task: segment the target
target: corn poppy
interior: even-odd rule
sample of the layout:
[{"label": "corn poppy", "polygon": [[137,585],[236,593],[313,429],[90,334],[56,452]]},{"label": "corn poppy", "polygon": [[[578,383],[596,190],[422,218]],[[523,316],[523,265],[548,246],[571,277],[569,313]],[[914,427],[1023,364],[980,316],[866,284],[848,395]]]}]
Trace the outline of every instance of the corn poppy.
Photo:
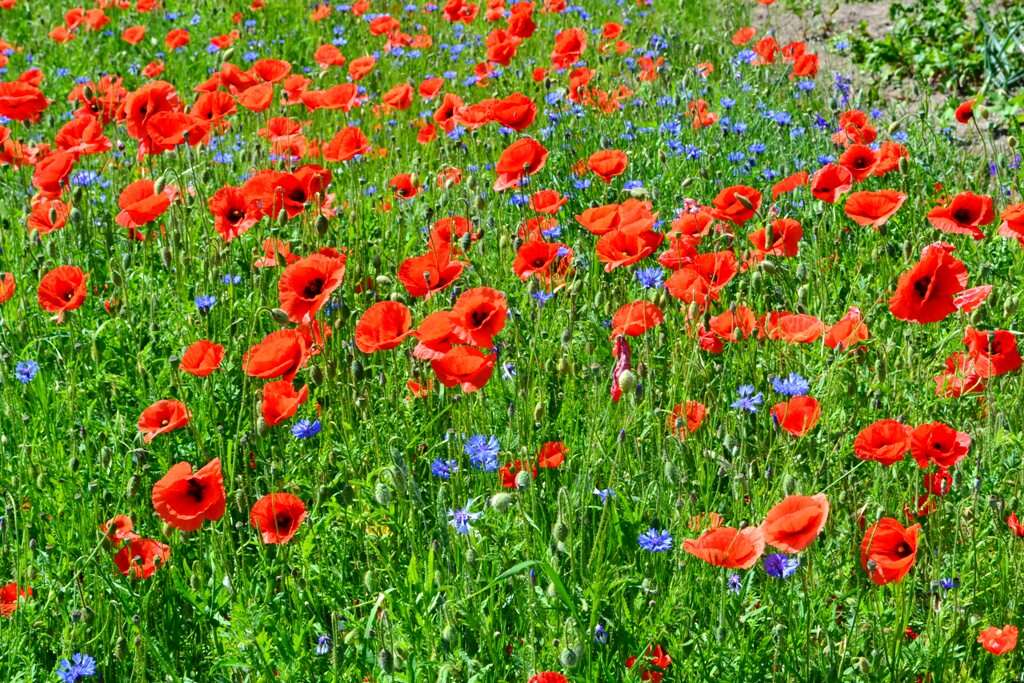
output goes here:
[{"label": "corn poppy", "polygon": [[332,139],[322,147],[323,156],[327,160],[333,162],[343,162],[368,153],[370,149],[369,141],[358,126],[349,126],[336,133]]},{"label": "corn poppy", "polygon": [[171,201],[168,191],[157,192],[154,181],[143,179],[130,184],[121,192],[118,203],[121,210],[116,219],[118,224],[127,228],[137,228],[155,220],[163,214],[170,205]]},{"label": "corn poppy", "polygon": [[935,395],[946,398],[957,398],[970,393],[982,393],[986,387],[986,378],[979,374],[973,356],[958,351],[946,358],[944,370],[933,378],[936,384]]},{"label": "corn poppy", "polygon": [[32,202],[32,208],[26,222],[30,233],[37,232],[42,236],[59,230],[66,226],[70,213],[70,209],[67,204],[59,199],[52,199],[40,196]]},{"label": "corn poppy", "polygon": [[30,587],[19,588],[16,582],[10,582],[0,586],[0,616],[5,617],[11,617],[19,605],[19,599],[23,598],[26,599],[32,596],[33,592]]},{"label": "corn poppy", "polygon": [[166,399],[157,401],[145,409],[140,415],[137,422],[138,432],[142,434],[145,443],[151,442],[155,437],[187,426],[190,420],[190,413],[182,402],[172,399]]},{"label": "corn poppy", "polygon": [[601,236],[598,241],[595,248],[600,262],[604,264],[605,272],[610,272],[616,268],[628,266],[637,263],[652,254],[663,241],[664,235],[653,230],[633,231],[618,229]]},{"label": "corn poppy", "polygon": [[890,312],[898,319],[920,323],[940,322],[958,309],[953,298],[965,288],[967,281],[967,268],[961,261],[953,256],[954,246],[944,243],[933,243],[924,249],[920,260],[914,267],[900,276],[896,289],[889,302]]},{"label": "corn poppy", "polygon": [[882,190],[878,191],[863,191],[851,193],[847,198],[844,207],[845,215],[859,225],[880,228],[895,214],[907,199],[906,194],[893,190]]},{"label": "corn poppy", "polygon": [[458,346],[452,348],[438,358],[431,361],[431,366],[441,383],[448,387],[460,386],[465,393],[472,393],[482,388],[490,378],[496,362],[496,355],[492,353],[486,354],[473,347],[465,346]]},{"label": "corn poppy", "polygon": [[903,159],[909,159],[910,155],[906,147],[901,144],[892,141],[888,141],[881,144],[877,152],[878,159],[873,172],[874,177],[881,177],[891,172],[898,170]]},{"label": "corn poppy", "polygon": [[580,59],[587,46],[587,35],[582,29],[573,27],[562,30],[556,34],[553,49],[550,56],[553,69],[565,69],[570,67]]},{"label": "corn poppy", "polygon": [[867,572],[872,582],[878,585],[882,585],[901,581],[915,564],[918,545],[918,536],[921,526],[916,524],[906,529],[897,519],[885,517],[866,529],[860,548],[860,557],[862,569]]},{"label": "corn poppy", "polygon": [[1018,639],[1018,628],[1013,625],[1006,625],[1002,628],[991,626],[984,629],[979,633],[977,641],[989,652],[995,655],[1003,655],[1015,649]]},{"label": "corn poppy", "polygon": [[87,289],[86,284],[89,277],[82,270],[74,266],[63,265],[52,269],[43,276],[38,286],[37,297],[40,306],[46,311],[57,314],[58,320],[62,320],[64,313],[79,308],[85,300]]},{"label": "corn poppy", "polygon": [[281,378],[290,381],[307,362],[309,355],[309,349],[302,331],[294,329],[272,331],[259,342],[255,344],[243,355],[242,368],[247,375],[263,379]]},{"label": "corn poppy", "polygon": [[421,360],[435,360],[441,357],[462,341],[456,333],[453,319],[449,311],[438,311],[427,315],[413,333],[419,342],[412,352],[414,357]]},{"label": "corn poppy", "polygon": [[925,468],[931,463],[947,468],[951,468],[965,458],[970,448],[971,438],[967,433],[960,432],[941,422],[932,422],[917,426],[910,434],[910,448],[911,454],[921,469]]},{"label": "corn poppy", "polygon": [[820,403],[814,398],[810,396],[797,396],[786,401],[775,404],[771,409],[771,415],[777,425],[792,436],[801,437],[814,428],[820,418],[821,410]]},{"label": "corn poppy", "polygon": [[813,175],[810,181],[811,192],[814,197],[826,203],[835,203],[837,199],[851,189],[854,180],[853,175],[846,167],[835,164],[826,164]]},{"label": "corn poppy", "polygon": [[737,46],[741,46],[746,44],[756,36],[756,29],[748,26],[740,29],[735,32],[730,39],[733,45]]},{"label": "corn poppy", "polygon": [[221,518],[225,511],[226,501],[220,459],[216,457],[194,473],[192,465],[187,462],[180,462],[171,467],[167,474],[154,485],[152,491],[152,501],[155,511],[165,522],[182,531],[196,531],[206,520],[215,521]]},{"label": "corn poppy", "polygon": [[664,284],[669,294],[685,303],[695,303],[704,307],[711,301],[717,300],[721,291],[736,275],[738,268],[734,253],[730,250],[703,253],[696,256],[691,263],[675,271]]},{"label": "corn poppy", "polygon": [[405,259],[399,266],[397,274],[399,280],[410,296],[418,298],[428,298],[451,285],[461,274],[465,265],[462,261],[451,261],[451,248],[447,245],[434,245],[426,254]]},{"label": "corn poppy", "polygon": [[562,197],[556,190],[544,189],[533,193],[530,198],[530,206],[534,211],[544,214],[555,214],[569,200],[565,197]]},{"label": "corn poppy", "polygon": [[549,282],[554,272],[563,271],[571,258],[572,252],[565,244],[548,242],[538,239],[532,239],[523,243],[517,251],[516,257],[513,263],[513,270],[520,279],[524,281],[534,276],[543,281]]},{"label": "corn poppy", "polygon": [[283,492],[268,494],[260,498],[252,507],[250,511],[250,525],[260,531],[262,540],[266,544],[284,544],[289,542],[295,535],[307,514],[305,506],[302,500],[292,494]]},{"label": "corn poppy", "polygon": [[528,463],[518,459],[502,466],[498,471],[500,483],[503,488],[517,488],[516,479],[519,473],[525,471],[529,471],[534,479],[537,477],[537,470],[536,466],[531,466],[527,468]]},{"label": "corn poppy", "polygon": [[569,680],[561,673],[548,671],[535,674],[529,678],[528,683],[569,683]]},{"label": "corn poppy", "polygon": [[977,330],[972,327],[966,327],[963,342],[967,348],[969,353],[980,376],[985,377],[993,377],[1013,372],[1021,368],[1022,360],[1017,344],[1016,336],[1008,330],[984,331]]},{"label": "corn poppy", "polygon": [[818,536],[826,523],[829,512],[829,503],[825,494],[820,493],[813,496],[791,495],[769,510],[761,527],[767,544],[785,553],[798,553],[810,545]]},{"label": "corn poppy", "polygon": [[493,337],[502,331],[505,325],[508,312],[507,300],[502,292],[487,287],[479,287],[464,291],[456,301],[451,311],[451,318],[455,332],[463,342],[477,346],[489,348],[493,346]]},{"label": "corn poppy", "polygon": [[990,224],[994,219],[994,214],[992,198],[988,196],[977,195],[971,192],[962,192],[954,197],[947,205],[934,208],[928,213],[927,217],[931,225],[937,229],[947,233],[970,235],[973,239],[980,240],[985,236],[979,227]]},{"label": "corn poppy", "polygon": [[179,366],[179,370],[198,377],[206,377],[219,368],[224,356],[224,347],[208,340],[200,340],[190,345],[183,354]]},{"label": "corn poppy", "polygon": [[1024,247],[1024,203],[1008,206],[1000,215],[1002,222],[999,227],[998,233],[1001,237],[1016,239]]},{"label": "corn poppy", "polygon": [[695,432],[701,425],[707,413],[705,405],[697,401],[690,400],[673,406],[666,419],[666,426],[671,434],[681,439]]},{"label": "corn poppy", "polygon": [[138,579],[148,579],[155,573],[157,569],[168,561],[170,557],[170,547],[153,539],[135,537],[128,540],[114,556],[114,562],[119,572],[123,575]]},{"label": "corn poppy", "polygon": [[49,105],[49,101],[38,87],[29,83],[20,80],[11,82],[0,82],[0,115],[15,121],[25,121],[37,118]]},{"label": "corn poppy", "polygon": [[403,303],[392,301],[381,301],[368,308],[360,318],[355,327],[355,342],[358,349],[364,353],[372,353],[398,347],[406,337],[411,336],[412,316],[408,308]]},{"label": "corn poppy", "polygon": [[130,45],[136,45],[142,41],[145,36],[146,31],[146,27],[141,25],[136,25],[125,28],[121,35],[121,39]]},{"label": "corn poppy", "polygon": [[208,208],[214,219],[214,227],[225,242],[229,242],[244,233],[257,223],[261,217],[260,213],[250,202],[240,188],[229,186],[224,186],[217,190],[208,201]]},{"label": "corn poppy", "polygon": [[67,185],[68,179],[77,158],[75,154],[67,151],[55,151],[36,163],[32,177],[32,184],[39,190],[40,194],[50,197],[56,197],[60,195]]},{"label": "corn poppy", "polygon": [[824,325],[821,320],[811,314],[800,314],[784,311],[774,311],[765,315],[761,323],[761,332],[767,339],[785,341],[791,343],[812,343],[818,340],[824,333]]},{"label": "corn poppy", "polygon": [[789,193],[809,183],[809,174],[805,171],[799,171],[789,176],[774,184],[771,192],[773,200],[776,200],[780,195]]},{"label": "corn poppy", "polygon": [[859,182],[871,176],[877,163],[877,155],[868,145],[854,144],[848,147],[839,158],[839,165],[847,169],[855,182]]},{"label": "corn poppy", "polygon": [[626,153],[621,150],[616,149],[604,150],[593,153],[588,159],[588,168],[606,183],[610,183],[613,178],[620,175],[625,171],[628,164],[628,159]]},{"label": "corn poppy", "polygon": [[521,93],[517,92],[495,102],[491,112],[492,119],[502,126],[520,132],[528,128],[536,119],[537,107],[533,100]]},{"label": "corn poppy", "polygon": [[280,307],[292,322],[308,322],[322,307],[341,284],[344,277],[346,260],[343,256],[335,259],[321,254],[313,254],[287,266],[280,278],[278,285]]},{"label": "corn poppy", "polygon": [[910,428],[897,420],[889,419],[880,419],[860,430],[853,443],[854,454],[860,459],[878,462],[887,467],[903,460],[910,449]]},{"label": "corn poppy", "polygon": [[308,386],[303,386],[297,392],[290,380],[278,380],[266,383],[262,389],[261,412],[265,423],[269,426],[274,426],[294,416],[300,406],[305,403],[308,397]]},{"label": "corn poppy", "polygon": [[870,337],[868,328],[862,317],[860,310],[855,307],[850,307],[844,317],[826,330],[824,341],[825,345],[835,350],[847,350],[854,349]]},{"label": "corn poppy", "polygon": [[109,543],[115,547],[119,547],[126,542],[139,537],[133,530],[134,527],[132,519],[126,515],[117,515],[101,525],[100,529]]},{"label": "corn poppy", "polygon": [[847,146],[851,144],[857,144],[870,145],[877,137],[877,131],[870,123],[867,113],[857,109],[844,112],[839,118],[839,131],[832,136],[833,142]]},{"label": "corn poppy", "polygon": [[954,111],[954,116],[957,122],[964,125],[968,124],[974,117],[974,113],[973,109],[975,104],[975,99],[968,99],[959,104]]},{"label": "corn poppy", "polygon": [[0,304],[5,303],[11,299],[15,293],[16,289],[16,281],[12,272],[0,273]]},{"label": "corn poppy", "polygon": [[772,222],[770,228],[771,244],[768,243],[769,235],[768,229],[762,227],[748,234],[748,238],[755,250],[754,259],[760,261],[770,255],[782,257],[794,257],[798,255],[799,249],[799,242],[803,235],[803,228],[798,221],[788,218],[781,218]]},{"label": "corn poppy", "polygon": [[1007,517],[1006,522],[1012,533],[1018,537],[1024,538],[1024,524],[1019,521],[1015,512],[1013,512]]},{"label": "corn poppy", "polygon": [[550,441],[544,443],[541,447],[537,457],[537,463],[540,468],[549,469],[558,469],[563,463],[568,450],[564,443],[560,441]]},{"label": "corn poppy", "polygon": [[392,189],[398,198],[405,200],[414,198],[420,192],[420,187],[413,176],[407,173],[402,173],[392,177],[388,184]]},{"label": "corn poppy", "polygon": [[494,191],[501,191],[516,186],[523,177],[535,174],[544,168],[548,155],[548,151],[542,144],[530,137],[525,137],[510,144],[500,155],[495,168],[497,175],[494,185]]},{"label": "corn poppy", "polygon": [[685,539],[682,548],[688,553],[714,566],[737,569],[748,569],[754,565],[764,552],[765,540],[760,527],[747,527],[741,530],[729,527],[720,526],[708,530],[696,539]]},{"label": "corn poppy", "polygon": [[725,188],[717,195],[713,201],[716,217],[722,220],[726,220],[736,225],[742,225],[752,218],[760,208],[762,197],[760,192],[750,186],[736,185]]},{"label": "corn poppy", "polygon": [[613,338],[619,335],[638,336],[664,322],[664,315],[659,307],[651,302],[642,300],[626,304],[613,315],[611,336]]}]

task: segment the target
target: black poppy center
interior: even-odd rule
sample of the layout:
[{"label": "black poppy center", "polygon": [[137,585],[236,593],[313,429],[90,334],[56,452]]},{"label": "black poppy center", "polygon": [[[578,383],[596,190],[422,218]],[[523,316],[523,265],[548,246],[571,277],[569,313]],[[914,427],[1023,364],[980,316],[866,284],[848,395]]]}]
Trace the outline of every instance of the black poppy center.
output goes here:
[{"label": "black poppy center", "polygon": [[186,495],[191,498],[197,503],[203,502],[205,494],[205,488],[201,482],[193,478],[188,480]]},{"label": "black poppy center", "polygon": [[286,532],[291,529],[292,521],[292,516],[288,513],[280,513],[275,516],[274,522],[277,533]]},{"label": "black poppy center", "polygon": [[323,289],[324,281],[322,278],[317,278],[308,282],[303,290],[303,294],[305,298],[314,298],[320,295]]},{"label": "black poppy center", "polygon": [[917,280],[913,286],[915,292],[922,300],[926,297],[931,284],[932,278],[929,274]]}]

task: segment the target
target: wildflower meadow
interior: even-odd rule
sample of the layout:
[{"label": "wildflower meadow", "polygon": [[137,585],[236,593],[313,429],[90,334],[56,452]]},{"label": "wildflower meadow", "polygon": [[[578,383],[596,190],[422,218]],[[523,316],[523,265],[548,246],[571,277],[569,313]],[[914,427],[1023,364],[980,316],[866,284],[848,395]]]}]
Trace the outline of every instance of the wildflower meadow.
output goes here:
[{"label": "wildflower meadow", "polygon": [[1024,380],[1024,198],[1012,78],[959,81],[946,61],[942,81],[900,97],[851,59],[842,35],[796,29],[812,0],[365,0],[342,4],[270,0],[0,0],[0,682],[288,681],[506,683],[741,681],[1024,681]]}]

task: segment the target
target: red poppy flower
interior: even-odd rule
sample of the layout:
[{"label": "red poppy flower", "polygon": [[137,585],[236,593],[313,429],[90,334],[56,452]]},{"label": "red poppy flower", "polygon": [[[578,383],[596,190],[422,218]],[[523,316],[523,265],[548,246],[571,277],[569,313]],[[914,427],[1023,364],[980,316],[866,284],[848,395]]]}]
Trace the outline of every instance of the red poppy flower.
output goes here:
[{"label": "red poppy flower", "polygon": [[281,378],[290,381],[307,362],[309,355],[309,349],[305,338],[301,331],[296,329],[285,329],[271,332],[244,354],[242,361],[242,369],[247,375],[263,379]]},{"label": "red poppy flower", "polygon": [[33,200],[31,212],[27,219],[27,226],[30,233],[37,232],[41,235],[45,235],[61,229],[65,226],[70,215],[70,209],[67,204],[59,199],[52,199],[40,196]]},{"label": "red poppy flower", "polygon": [[359,350],[367,354],[398,347],[406,337],[411,336],[412,316],[410,311],[403,303],[392,301],[382,301],[373,305],[364,312],[355,326],[355,343]]},{"label": "red poppy flower", "polygon": [[771,414],[776,424],[791,435],[799,437],[804,435],[815,427],[820,417],[821,411],[820,403],[811,396],[798,396],[786,401],[775,404],[771,409]]},{"label": "red poppy flower", "polygon": [[537,457],[537,463],[540,468],[549,469],[558,469],[563,463],[568,450],[564,443],[560,441],[550,441],[544,443],[541,447]]},{"label": "red poppy flower", "polygon": [[861,566],[875,584],[882,585],[901,581],[915,564],[920,526],[916,524],[906,529],[897,519],[886,517],[866,529],[860,548]]},{"label": "red poppy flower", "polygon": [[12,298],[16,290],[16,281],[12,272],[0,273],[0,304],[6,303],[8,301]]},{"label": "red poppy flower", "polygon": [[25,121],[34,119],[49,106],[49,102],[39,88],[29,83],[20,80],[11,82],[0,82],[0,115],[16,121]]},{"label": "red poppy flower", "polygon": [[214,219],[214,227],[225,242],[229,242],[245,232],[259,221],[261,214],[250,202],[240,188],[229,186],[224,186],[217,190],[208,201],[208,208]]},{"label": "red poppy flower", "polygon": [[920,468],[925,469],[929,463],[933,463],[941,467],[952,468],[967,456],[971,443],[971,438],[968,434],[958,431],[939,421],[920,425],[913,430],[910,435],[910,448],[911,454]]},{"label": "red poppy flower", "polygon": [[847,198],[844,208],[845,215],[859,225],[880,228],[895,214],[907,199],[906,194],[893,190],[883,190],[879,191],[864,191],[851,193]]},{"label": "red poppy flower", "polygon": [[133,530],[133,521],[128,515],[117,515],[100,526],[101,531],[112,546],[117,547],[126,542],[139,537]]},{"label": "red poppy flower", "polygon": [[977,641],[989,652],[995,655],[1003,655],[1015,649],[1018,639],[1018,628],[1013,625],[1006,625],[1002,628],[991,626],[984,629],[979,633]]},{"label": "red poppy flower", "polygon": [[936,395],[945,398],[957,398],[970,393],[979,393],[985,391],[986,379],[979,374],[972,356],[964,353],[956,352],[946,358],[944,371],[932,378],[936,384]]},{"label": "red poppy flower", "polygon": [[32,182],[41,194],[50,197],[58,197],[66,187],[68,178],[73,168],[77,158],[75,154],[65,151],[57,151],[47,155],[36,163],[32,178]]},{"label": "red poppy flower", "polygon": [[756,36],[756,30],[752,27],[745,27],[736,31],[731,38],[732,45],[739,46],[744,45]]},{"label": "red poppy flower", "polygon": [[868,116],[865,112],[858,110],[849,110],[839,116],[839,131],[832,136],[833,142],[846,146],[852,144],[871,144],[877,137],[877,130],[870,124]]},{"label": "red poppy flower", "polygon": [[807,171],[799,171],[781,180],[773,185],[771,194],[773,200],[777,199],[780,195],[788,193],[795,190],[800,187],[808,184],[809,178]]},{"label": "red poppy flower", "polygon": [[598,241],[595,248],[600,262],[604,264],[605,272],[610,272],[617,268],[631,265],[640,261],[652,254],[663,241],[664,235],[653,230],[631,231],[620,229],[604,234]]},{"label": "red poppy flower", "polygon": [[465,264],[461,262],[451,260],[451,248],[446,245],[434,245],[429,252],[421,256],[407,258],[399,266],[397,274],[400,281],[410,296],[428,298],[452,284],[461,274]]},{"label": "red poppy flower", "polygon": [[829,503],[825,494],[820,493],[813,496],[790,495],[770,510],[761,526],[766,544],[786,553],[798,553],[810,545],[818,536],[826,523],[829,512]]},{"label": "red poppy flower", "polygon": [[540,190],[532,194],[530,200],[530,206],[534,211],[544,214],[556,214],[559,210],[569,199],[563,197],[555,190],[546,189]]},{"label": "red poppy flower", "polygon": [[641,300],[623,305],[613,316],[611,338],[621,335],[638,336],[664,322],[664,315],[657,305],[648,301]]},{"label": "red poppy flower", "polygon": [[765,540],[760,527],[747,527],[742,530],[721,526],[710,529],[696,539],[685,539],[682,548],[688,553],[714,566],[737,569],[748,569],[754,565],[764,552]]},{"label": "red poppy flower", "polygon": [[170,468],[167,474],[154,485],[152,492],[152,502],[157,513],[165,522],[182,531],[196,531],[206,520],[213,521],[220,519],[225,511],[225,494],[220,459],[216,457],[195,473],[189,462],[180,462]]},{"label": "red poppy flower", "polygon": [[824,325],[821,320],[811,314],[798,314],[785,311],[774,311],[765,315],[761,325],[761,334],[768,339],[785,341],[791,343],[812,343],[818,340],[824,332]]},{"label": "red poppy flower", "polygon": [[205,377],[219,368],[224,356],[224,346],[205,340],[199,340],[188,347],[184,353],[179,364],[179,370],[198,377]]},{"label": "red poppy flower", "polygon": [[1002,222],[999,227],[998,234],[1003,237],[1016,239],[1024,247],[1024,203],[1019,204],[1008,206],[1000,215]]},{"label": "red poppy flower", "polygon": [[475,348],[467,346],[459,346],[452,348],[440,357],[431,361],[431,366],[441,383],[448,387],[460,386],[465,393],[471,393],[479,390],[486,384],[492,374],[496,360],[496,354],[484,354]]},{"label": "red poppy flower", "polygon": [[910,155],[906,147],[898,143],[888,141],[881,144],[878,150],[878,161],[874,169],[874,177],[881,177],[889,173],[899,169],[902,159],[909,159]]},{"label": "red poppy flower", "polygon": [[803,235],[802,225],[798,221],[789,218],[776,219],[771,223],[770,232],[772,243],[768,243],[768,229],[762,228],[748,234],[748,239],[754,247],[755,251],[754,258],[759,261],[770,255],[785,257],[794,257],[798,255],[799,249],[799,242]]},{"label": "red poppy flower", "polygon": [[264,385],[262,390],[261,411],[265,423],[269,426],[274,426],[294,416],[300,406],[308,400],[308,386],[303,386],[297,392],[291,381],[285,380],[271,381]]},{"label": "red poppy flower", "polygon": [[1016,336],[1008,330],[980,331],[968,326],[965,332],[963,342],[967,348],[978,374],[983,377],[994,377],[1021,369],[1022,359],[1017,344]]},{"label": "red poppy flower", "polygon": [[859,182],[871,176],[877,163],[877,156],[874,150],[866,145],[855,144],[848,147],[839,158],[839,164],[850,172],[855,182]]},{"label": "red poppy flower", "polygon": [[502,126],[517,131],[522,131],[529,127],[534,122],[537,112],[537,107],[533,100],[521,93],[517,92],[495,102],[491,112],[492,119]]},{"label": "red poppy flower", "polygon": [[972,311],[979,307],[988,297],[992,293],[993,285],[981,285],[979,286],[965,289],[956,294],[953,298],[952,303],[957,310],[964,313]]},{"label": "red poppy flower", "polygon": [[1006,522],[1011,531],[1018,537],[1024,538],[1024,525],[1019,521],[1015,512],[1013,512],[1007,517]]},{"label": "red poppy flower", "polygon": [[262,540],[266,544],[285,544],[293,538],[306,516],[306,508],[301,499],[289,493],[270,493],[260,498],[250,509],[250,525],[260,531]]},{"label": "red poppy flower", "polygon": [[965,265],[952,255],[954,246],[944,243],[934,243],[924,249],[920,260],[912,269],[900,275],[895,292],[889,302],[889,310],[898,319],[920,323],[928,323],[941,321],[957,310],[954,300],[955,295],[964,290],[967,282],[967,270]]},{"label": "red poppy flower", "polygon": [[171,201],[167,191],[156,192],[155,185],[151,180],[143,179],[130,184],[121,192],[118,202],[121,210],[116,219],[118,224],[127,228],[137,228],[155,220],[163,214],[169,206]]},{"label": "red poppy flower", "polygon": [[170,547],[153,539],[134,537],[121,547],[114,557],[114,563],[121,574],[137,579],[148,579],[155,573],[157,569],[168,561],[170,556]]},{"label": "red poppy flower", "polygon": [[136,45],[144,39],[146,31],[146,27],[141,25],[135,25],[126,28],[121,35],[122,40],[123,40],[130,45]]},{"label": "red poppy flower", "polygon": [[950,491],[953,481],[953,477],[946,468],[939,467],[935,472],[928,472],[924,475],[923,482],[924,488],[931,494],[937,496],[944,496]]},{"label": "red poppy flower", "polygon": [[286,313],[292,322],[303,323],[312,319],[333,293],[341,284],[344,277],[346,260],[344,256],[336,258],[314,253],[288,266],[281,275],[278,285],[280,306]]},{"label": "red poppy flower", "polygon": [[406,173],[398,174],[391,178],[389,185],[394,191],[395,195],[400,199],[406,200],[414,198],[419,192],[420,188],[411,174]]},{"label": "red poppy flower", "polygon": [[451,311],[451,318],[455,332],[464,343],[470,343],[476,346],[489,348],[493,346],[493,338],[504,328],[508,312],[507,302],[504,293],[490,288],[480,287],[467,290],[460,295]]},{"label": "red poppy flower", "polygon": [[754,188],[742,185],[736,185],[725,188],[712,200],[715,208],[715,216],[720,219],[729,221],[737,225],[742,225],[752,218],[760,208],[762,196],[760,192]]},{"label": "red poppy flower", "polygon": [[579,61],[587,45],[587,34],[582,29],[573,27],[562,30],[556,34],[554,45],[551,56],[552,67],[556,69],[566,69]]},{"label": "red poppy flower", "polygon": [[975,103],[974,99],[968,99],[959,104],[955,110],[954,115],[958,123],[966,125],[973,119],[974,115],[973,109]]},{"label": "red poppy flower", "polygon": [[628,163],[628,158],[624,151],[616,149],[611,149],[607,150],[603,150],[593,153],[588,159],[588,168],[606,183],[610,183],[613,178],[622,174],[626,170]]},{"label": "red poppy flower", "polygon": [[190,420],[190,413],[182,402],[172,399],[157,401],[145,409],[140,415],[137,422],[138,432],[142,434],[145,443],[149,443],[157,436],[187,426]]},{"label": "red poppy flower", "polygon": [[948,205],[936,207],[929,212],[927,217],[932,226],[941,231],[954,234],[966,234],[977,240],[983,239],[984,235],[979,226],[989,225],[994,219],[994,214],[992,197],[977,195],[971,192],[962,192],[954,197]]},{"label": "red poppy flower", "polygon": [[460,342],[460,337],[456,334],[453,320],[449,311],[437,311],[425,317],[415,331],[414,335],[419,342],[413,353],[414,357],[421,360],[435,360],[440,358]]},{"label": "red poppy flower", "polygon": [[528,683],[569,683],[569,680],[565,676],[560,673],[548,671],[535,674],[529,679]]},{"label": "red poppy flower", "polygon": [[544,168],[548,155],[548,151],[543,145],[532,138],[526,137],[511,143],[501,154],[496,165],[497,178],[494,184],[494,191],[501,191],[516,186],[523,177],[535,174]]},{"label": "red poppy flower", "polygon": [[681,439],[695,432],[701,425],[707,413],[705,405],[697,401],[691,400],[675,405],[666,418],[666,426],[670,433]]},{"label": "red poppy flower", "polygon": [[8,617],[12,616],[18,606],[19,598],[25,598],[26,599],[32,596],[33,592],[31,587],[26,586],[20,590],[16,582],[10,582],[0,586],[0,616],[4,617]]},{"label": "red poppy flower", "polygon": [[730,250],[723,251],[704,253],[696,256],[691,263],[675,271],[665,283],[666,290],[673,296],[686,304],[695,303],[704,307],[711,301],[717,300],[721,291],[735,276],[738,270],[735,254]]},{"label": "red poppy flower", "polygon": [[853,175],[846,167],[835,164],[827,164],[817,171],[811,179],[811,192],[814,197],[826,203],[835,203],[839,196],[843,195],[852,188],[853,180]]},{"label": "red poppy flower", "polygon": [[[516,478],[519,473],[527,470],[527,464],[518,459],[502,466],[499,471],[499,477],[502,488],[516,488]],[[530,470],[533,479],[537,477],[537,467],[531,467]]]},{"label": "red poppy flower", "polygon": [[863,460],[876,461],[887,467],[901,461],[910,449],[910,428],[898,421],[890,419],[881,419],[862,429],[854,440],[853,449],[856,456]]},{"label": "red poppy flower", "polygon": [[844,317],[826,330],[824,344],[830,348],[840,350],[847,350],[855,348],[870,337],[868,327],[863,321],[860,310],[855,307],[850,307]]}]

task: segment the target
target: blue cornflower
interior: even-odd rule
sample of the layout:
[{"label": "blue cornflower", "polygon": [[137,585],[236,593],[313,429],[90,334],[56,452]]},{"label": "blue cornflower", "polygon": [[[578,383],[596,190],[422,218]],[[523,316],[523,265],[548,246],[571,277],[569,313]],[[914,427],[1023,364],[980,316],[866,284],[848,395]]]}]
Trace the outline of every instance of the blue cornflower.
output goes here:
[{"label": "blue cornflower", "polygon": [[942,578],[938,584],[945,590],[950,590],[959,587],[959,578]]},{"label": "blue cornflower", "polygon": [[609,498],[613,498],[617,496],[616,492],[610,488],[601,489],[595,488],[593,492],[595,496],[596,494],[601,500],[602,504],[606,504],[608,502]]},{"label": "blue cornflower", "polygon": [[450,479],[451,474],[458,471],[458,466],[457,461],[450,459],[435,458],[431,464],[431,473],[437,477],[446,480]]},{"label": "blue cornflower", "polygon": [[80,653],[75,653],[71,660],[65,659],[61,660],[57,673],[64,683],[74,683],[83,678],[94,676],[96,672],[95,659],[88,655]]},{"label": "blue cornflower", "polygon": [[217,298],[212,295],[200,295],[195,297],[194,301],[195,305],[200,312],[205,313],[209,311],[217,302]]},{"label": "blue cornflower", "polygon": [[785,396],[801,396],[806,395],[809,391],[809,382],[797,373],[790,373],[787,377],[783,378],[777,377],[772,377],[771,381],[774,391]]},{"label": "blue cornflower", "polygon": [[511,362],[506,362],[501,365],[502,379],[508,381],[516,377],[516,370],[515,365]]},{"label": "blue cornflower", "polygon": [[17,380],[23,384],[26,384],[32,380],[36,375],[39,369],[38,363],[33,360],[28,360],[17,363],[15,370],[15,376]]},{"label": "blue cornflower", "polygon": [[222,278],[222,283],[226,285],[237,285],[241,283],[242,279],[241,275],[225,274]]},{"label": "blue cornflower", "polygon": [[330,636],[326,634],[322,634],[317,639],[317,644],[314,652],[318,655],[325,655],[330,651],[331,645],[331,640]]},{"label": "blue cornflower", "polygon": [[730,592],[738,594],[740,593],[742,585],[740,574],[732,573],[728,576],[727,583],[727,587]]},{"label": "blue cornflower", "polygon": [[531,293],[531,295],[534,300],[538,302],[538,304],[542,305],[554,297],[554,293],[549,293],[542,290],[537,290]]},{"label": "blue cornflower", "polygon": [[606,644],[608,641],[608,634],[603,624],[599,622],[595,625],[594,632],[594,641],[599,644]]},{"label": "blue cornflower", "polygon": [[751,385],[743,385],[738,388],[738,394],[739,398],[730,405],[733,409],[744,410],[751,413],[756,413],[759,407],[763,402],[763,395],[760,391],[755,394],[755,387]]},{"label": "blue cornflower", "polygon": [[304,419],[298,421],[292,426],[291,431],[292,435],[298,439],[307,439],[316,436],[321,430],[321,424],[319,420],[310,421]]},{"label": "blue cornflower", "polygon": [[789,557],[780,553],[773,553],[764,557],[763,562],[766,572],[771,576],[775,578],[787,578],[795,573],[801,562],[798,557]]},{"label": "blue cornflower", "polygon": [[556,240],[560,238],[562,229],[560,225],[554,225],[553,227],[540,231],[543,237],[548,240]]},{"label": "blue cornflower", "polygon": [[628,180],[624,182],[623,187],[624,190],[635,190],[643,188],[643,182],[640,180]]},{"label": "blue cornflower", "polygon": [[449,519],[449,524],[460,534],[467,535],[471,530],[471,524],[477,520],[482,516],[483,512],[472,512],[470,509],[474,501],[469,500],[464,508],[451,510],[448,511]]},{"label": "blue cornflower", "polygon": [[638,269],[635,274],[637,280],[644,289],[659,289],[663,287],[664,283],[664,271],[658,267],[651,267]]},{"label": "blue cornflower", "polygon": [[736,103],[735,99],[727,98],[720,98],[720,105],[723,109],[727,110],[732,108]]},{"label": "blue cornflower", "polygon": [[660,531],[653,527],[638,536],[638,542],[641,548],[650,552],[664,552],[672,549],[673,537],[665,530]]},{"label": "blue cornflower", "polygon": [[477,469],[487,472],[497,471],[499,466],[498,457],[500,446],[498,439],[493,435],[487,436],[480,434],[469,436],[464,445],[464,453],[469,456],[471,465]]}]

